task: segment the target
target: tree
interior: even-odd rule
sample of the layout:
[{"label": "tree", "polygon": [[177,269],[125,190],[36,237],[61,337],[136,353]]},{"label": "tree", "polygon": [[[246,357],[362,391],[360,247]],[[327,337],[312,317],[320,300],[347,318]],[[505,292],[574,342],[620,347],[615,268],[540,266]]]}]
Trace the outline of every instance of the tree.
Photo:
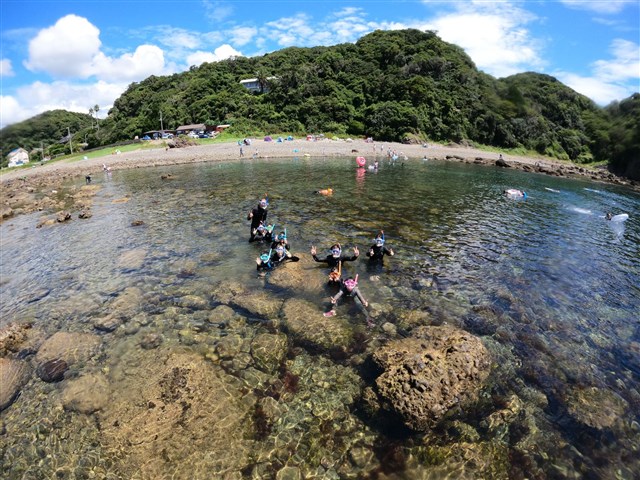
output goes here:
[{"label": "tree", "polygon": [[93,108],[94,111],[96,116],[96,123],[98,131],[99,131],[99,122],[98,111],[99,113],[100,108],[98,104],[96,104]]},{"label": "tree", "polygon": [[95,112],[95,109],[92,107],[90,107],[89,110],[89,114],[91,117],[91,126],[93,129],[93,116]]}]

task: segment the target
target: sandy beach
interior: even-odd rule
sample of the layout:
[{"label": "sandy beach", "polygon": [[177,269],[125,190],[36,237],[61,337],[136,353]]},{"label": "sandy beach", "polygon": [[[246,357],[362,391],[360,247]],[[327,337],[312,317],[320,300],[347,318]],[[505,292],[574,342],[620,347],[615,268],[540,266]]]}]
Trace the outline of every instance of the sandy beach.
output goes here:
[{"label": "sandy beach", "polygon": [[[102,172],[105,165],[112,171],[123,169],[210,162],[222,162],[237,161],[243,158],[266,161],[270,158],[305,157],[313,158],[365,156],[369,165],[376,159],[386,159],[390,150],[398,155],[398,161],[424,159],[446,160],[495,166],[501,154],[463,146],[430,144],[426,146],[384,142],[369,143],[364,140],[332,140],[326,139],[315,141],[300,139],[279,143],[275,141],[266,142],[262,139],[253,139],[251,145],[244,145],[242,158],[239,145],[235,142],[194,145],[169,149],[163,141],[156,141],[157,148],[150,148],[82,160],[62,160],[43,164],[35,163],[33,167],[17,169],[4,173],[0,177],[0,211],[2,220],[26,212],[47,209],[51,205],[44,205],[36,199],[36,192],[48,189],[59,189],[64,182],[74,177],[90,175]],[[616,183],[633,187],[638,186],[605,171],[594,171],[571,164],[542,157],[526,157],[503,154],[504,168],[516,168],[532,172],[564,177],[586,176],[597,181]]]}]

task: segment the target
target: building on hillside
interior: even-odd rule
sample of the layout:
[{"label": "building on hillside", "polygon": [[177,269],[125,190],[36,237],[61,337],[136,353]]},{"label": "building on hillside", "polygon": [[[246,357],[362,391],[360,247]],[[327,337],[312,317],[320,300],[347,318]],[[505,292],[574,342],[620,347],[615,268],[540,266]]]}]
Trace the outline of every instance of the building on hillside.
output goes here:
[{"label": "building on hillside", "polygon": [[[244,86],[248,90],[252,92],[252,93],[261,92],[261,86],[259,80],[256,78],[249,79],[240,80],[240,84]],[[269,91],[268,82],[270,82],[277,79],[277,77],[273,76],[267,78],[267,83],[262,90],[262,93],[268,93]]]},{"label": "building on hillside", "polygon": [[225,124],[221,125],[217,125],[215,130],[219,133],[223,132],[223,131],[231,126],[230,124]]},{"label": "building on hillside", "polygon": [[29,163],[29,154],[24,148],[18,148],[13,150],[7,155],[8,163],[8,167],[14,167],[22,165]]},{"label": "building on hillside", "polygon": [[202,124],[193,124],[189,125],[185,125],[179,126],[176,130],[176,135],[184,135],[188,134],[192,132],[197,133],[202,133],[200,132],[209,133],[215,131],[216,126],[212,125]]}]

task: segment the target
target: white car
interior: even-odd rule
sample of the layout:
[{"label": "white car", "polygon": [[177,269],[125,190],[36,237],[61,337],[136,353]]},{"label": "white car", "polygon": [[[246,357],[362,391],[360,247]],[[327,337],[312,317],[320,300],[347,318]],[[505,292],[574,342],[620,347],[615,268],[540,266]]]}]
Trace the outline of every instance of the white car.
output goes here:
[{"label": "white car", "polygon": [[197,138],[199,137],[197,133],[192,131],[187,135],[191,138]]}]

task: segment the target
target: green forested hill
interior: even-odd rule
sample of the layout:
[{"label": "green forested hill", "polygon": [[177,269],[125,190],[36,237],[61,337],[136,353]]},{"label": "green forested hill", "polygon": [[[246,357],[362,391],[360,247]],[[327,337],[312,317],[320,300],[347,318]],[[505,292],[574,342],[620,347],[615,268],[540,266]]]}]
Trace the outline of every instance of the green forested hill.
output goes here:
[{"label": "green forested hill", "polygon": [[[194,67],[184,73],[163,77],[153,76],[130,86],[116,102],[98,131],[90,130],[88,143],[93,146],[131,139],[145,131],[159,129],[161,113],[164,128],[171,129],[183,124],[200,123],[230,123],[238,135],[289,132],[296,134],[317,133],[372,137],[384,141],[468,141],[505,148],[523,147],[540,153],[581,162],[609,161],[619,170],[624,170],[632,159],[638,157],[638,120],[632,114],[638,111],[638,100],[634,97],[604,109],[550,76],[529,72],[498,80],[479,71],[461,48],[443,41],[434,33],[415,30],[377,31],[363,37],[354,44],[343,44],[330,47],[289,48],[254,58],[240,57]],[[257,77],[265,87],[265,93],[250,93],[238,81]],[[3,147],[16,137],[4,133]]]}]

